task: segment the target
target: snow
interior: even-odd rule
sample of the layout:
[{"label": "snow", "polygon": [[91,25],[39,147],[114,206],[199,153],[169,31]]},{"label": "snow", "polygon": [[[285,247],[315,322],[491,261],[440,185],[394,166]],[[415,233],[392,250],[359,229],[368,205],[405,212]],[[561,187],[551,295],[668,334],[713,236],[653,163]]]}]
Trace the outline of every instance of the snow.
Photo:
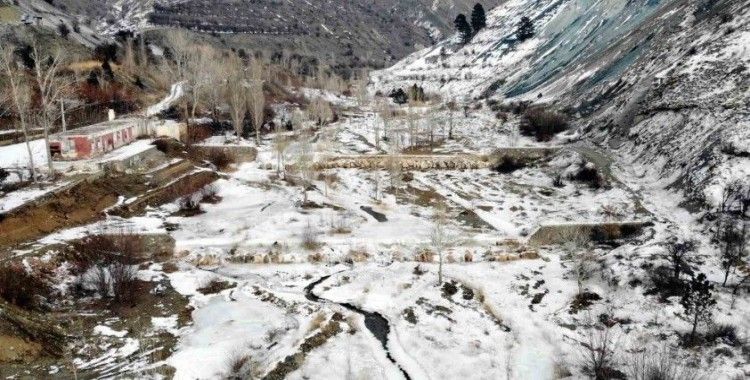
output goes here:
[{"label": "snow", "polygon": [[114,330],[111,328],[107,326],[101,325],[99,325],[94,327],[94,334],[115,337],[122,338],[126,336],[127,335],[127,331],[120,331]]},{"label": "snow", "polygon": [[59,182],[52,185],[44,185],[41,188],[31,185],[27,187],[5,194],[0,193],[0,214],[8,212],[27,203],[40,198],[68,185],[68,182]]},{"label": "snow", "polygon": [[177,101],[182,97],[184,92],[183,88],[184,84],[182,83],[176,83],[171,86],[169,94],[162,100],[158,103],[147,108],[145,112],[145,116],[149,117],[158,115],[160,113],[168,109]]},{"label": "snow", "polygon": [[[0,167],[5,168],[25,168],[29,167],[29,153],[26,143],[21,143],[17,144],[0,146]],[[38,170],[46,168],[47,156],[46,147],[43,139],[29,141],[30,145],[34,164]]]}]

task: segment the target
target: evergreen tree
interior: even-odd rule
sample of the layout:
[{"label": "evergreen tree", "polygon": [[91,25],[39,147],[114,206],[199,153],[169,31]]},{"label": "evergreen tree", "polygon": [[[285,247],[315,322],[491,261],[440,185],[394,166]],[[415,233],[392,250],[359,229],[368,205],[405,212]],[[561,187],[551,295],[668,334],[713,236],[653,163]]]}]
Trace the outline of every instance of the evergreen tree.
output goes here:
[{"label": "evergreen tree", "polygon": [[462,41],[465,45],[467,43],[471,40],[472,34],[472,30],[471,26],[468,22],[466,16],[463,14],[459,14],[456,18],[454,24],[458,32],[460,33]]},{"label": "evergreen tree", "polygon": [[483,7],[479,2],[474,7],[471,16],[471,25],[475,34],[479,32],[482,29],[486,27],[486,15],[485,11]]},{"label": "evergreen tree", "polygon": [[692,330],[689,337],[689,341],[693,343],[699,322],[709,322],[712,314],[712,309],[717,301],[712,297],[713,285],[706,278],[705,274],[701,273],[689,282],[680,303],[685,310],[685,314],[690,318],[692,326]]},{"label": "evergreen tree", "polygon": [[516,35],[518,40],[522,42],[534,36],[535,32],[534,26],[532,22],[529,18],[524,16],[519,23]]}]

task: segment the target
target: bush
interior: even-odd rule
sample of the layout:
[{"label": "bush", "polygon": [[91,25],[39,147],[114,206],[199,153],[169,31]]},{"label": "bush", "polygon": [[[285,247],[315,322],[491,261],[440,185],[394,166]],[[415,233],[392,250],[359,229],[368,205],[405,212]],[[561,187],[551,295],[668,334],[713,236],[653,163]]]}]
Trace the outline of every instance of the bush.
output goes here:
[{"label": "bush", "polygon": [[520,131],[523,135],[535,137],[537,141],[548,141],[552,139],[555,134],[562,132],[568,129],[569,125],[567,119],[562,115],[558,113],[544,110],[542,107],[528,108],[524,113],[521,122]]},{"label": "bush", "polygon": [[667,348],[657,353],[651,352],[644,352],[638,355],[634,355],[631,360],[628,371],[629,379],[636,380],[696,380],[705,378],[694,369],[686,366],[686,363],[681,362],[675,350]]},{"label": "bush", "polygon": [[26,309],[36,309],[39,305],[39,299],[49,295],[49,290],[45,282],[27,271],[21,263],[15,263],[7,262],[0,265],[0,298],[13,305]]},{"label": "bush", "polygon": [[576,173],[571,176],[571,179],[580,182],[587,183],[591,188],[596,189],[603,187],[604,183],[603,175],[601,176],[596,166],[590,163],[587,163]]},{"label": "bush", "polygon": [[63,38],[67,38],[70,33],[70,30],[68,26],[64,23],[60,23],[57,27],[58,32],[61,37]]},{"label": "bush", "polygon": [[498,161],[492,168],[494,171],[507,174],[515,172],[515,171],[523,168],[527,165],[523,160],[517,157],[507,156],[502,156]]},{"label": "bush", "polygon": [[320,247],[320,243],[318,241],[318,232],[308,223],[304,229],[302,235],[302,245],[305,249],[310,250],[314,250]]},{"label": "bush", "polygon": [[206,155],[206,159],[214,165],[217,169],[222,170],[226,169],[235,162],[234,157],[228,152],[223,150],[217,149],[211,149]]},{"label": "bush", "polygon": [[121,261],[114,261],[108,264],[101,263],[93,266],[84,278],[87,283],[96,290],[100,297],[105,298],[111,297],[115,304],[120,304],[132,301],[135,297],[137,289],[137,267]]},{"label": "bush", "polygon": [[735,325],[723,324],[717,324],[710,327],[704,337],[706,342],[709,343],[716,342],[717,340],[721,340],[721,343],[724,343],[730,346],[737,347],[743,344],[742,340],[738,337]]},{"label": "bush", "polygon": [[203,213],[200,203],[194,195],[191,195],[180,198],[178,201],[179,210],[178,215],[188,217],[198,215]]},{"label": "bush", "polygon": [[64,258],[73,264],[74,273],[81,273],[85,272],[97,264],[107,265],[114,262],[122,262],[130,265],[134,265],[141,261],[143,252],[144,251],[142,242],[139,236],[126,232],[118,232],[120,233],[92,235],[88,236],[73,242],[65,253]]},{"label": "bush", "polygon": [[217,203],[222,199],[218,194],[218,187],[214,184],[209,184],[200,190],[199,194],[200,196],[200,202],[209,203]]},{"label": "bush", "polygon": [[196,125],[192,124],[187,127],[187,144],[193,144],[201,142],[207,139],[213,135],[213,129],[211,125],[204,124],[200,124]]}]

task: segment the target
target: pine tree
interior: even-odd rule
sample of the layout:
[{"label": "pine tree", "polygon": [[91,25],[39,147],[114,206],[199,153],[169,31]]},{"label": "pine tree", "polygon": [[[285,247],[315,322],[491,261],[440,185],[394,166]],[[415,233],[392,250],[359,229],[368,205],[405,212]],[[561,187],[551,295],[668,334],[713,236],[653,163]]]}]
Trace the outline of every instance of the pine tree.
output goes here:
[{"label": "pine tree", "polygon": [[475,34],[479,32],[482,29],[486,27],[486,15],[485,11],[483,7],[479,2],[474,7],[471,16],[471,25]]},{"label": "pine tree", "polygon": [[534,36],[535,32],[534,26],[532,22],[528,17],[524,16],[519,23],[516,35],[518,40],[522,42]]},{"label": "pine tree", "polygon": [[707,322],[710,321],[712,310],[717,301],[712,297],[713,285],[708,281],[703,273],[700,273],[687,284],[687,288],[680,302],[685,310],[685,314],[691,319],[692,329],[688,340],[693,343],[698,325],[701,321]]},{"label": "pine tree", "polygon": [[472,34],[472,29],[467,20],[466,16],[463,14],[459,14],[456,18],[454,23],[457,30],[460,33],[462,41],[465,45],[467,43],[471,40]]}]

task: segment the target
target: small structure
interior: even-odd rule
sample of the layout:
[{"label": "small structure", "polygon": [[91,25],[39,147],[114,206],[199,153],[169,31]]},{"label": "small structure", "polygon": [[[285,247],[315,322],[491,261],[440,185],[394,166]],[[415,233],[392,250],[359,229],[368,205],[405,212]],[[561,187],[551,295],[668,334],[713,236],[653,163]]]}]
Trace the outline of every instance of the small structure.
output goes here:
[{"label": "small structure", "polygon": [[186,134],[186,125],[175,121],[152,119],[137,116],[115,119],[114,112],[110,110],[107,121],[88,126],[70,130],[50,136],[50,153],[55,160],[85,160],[96,158],[133,142],[139,137],[168,137],[180,139]]},{"label": "small structure", "polygon": [[70,160],[88,159],[96,157],[133,142],[139,134],[143,120],[136,118],[127,118],[108,121],[64,132],[50,137],[50,153],[55,159]]}]

